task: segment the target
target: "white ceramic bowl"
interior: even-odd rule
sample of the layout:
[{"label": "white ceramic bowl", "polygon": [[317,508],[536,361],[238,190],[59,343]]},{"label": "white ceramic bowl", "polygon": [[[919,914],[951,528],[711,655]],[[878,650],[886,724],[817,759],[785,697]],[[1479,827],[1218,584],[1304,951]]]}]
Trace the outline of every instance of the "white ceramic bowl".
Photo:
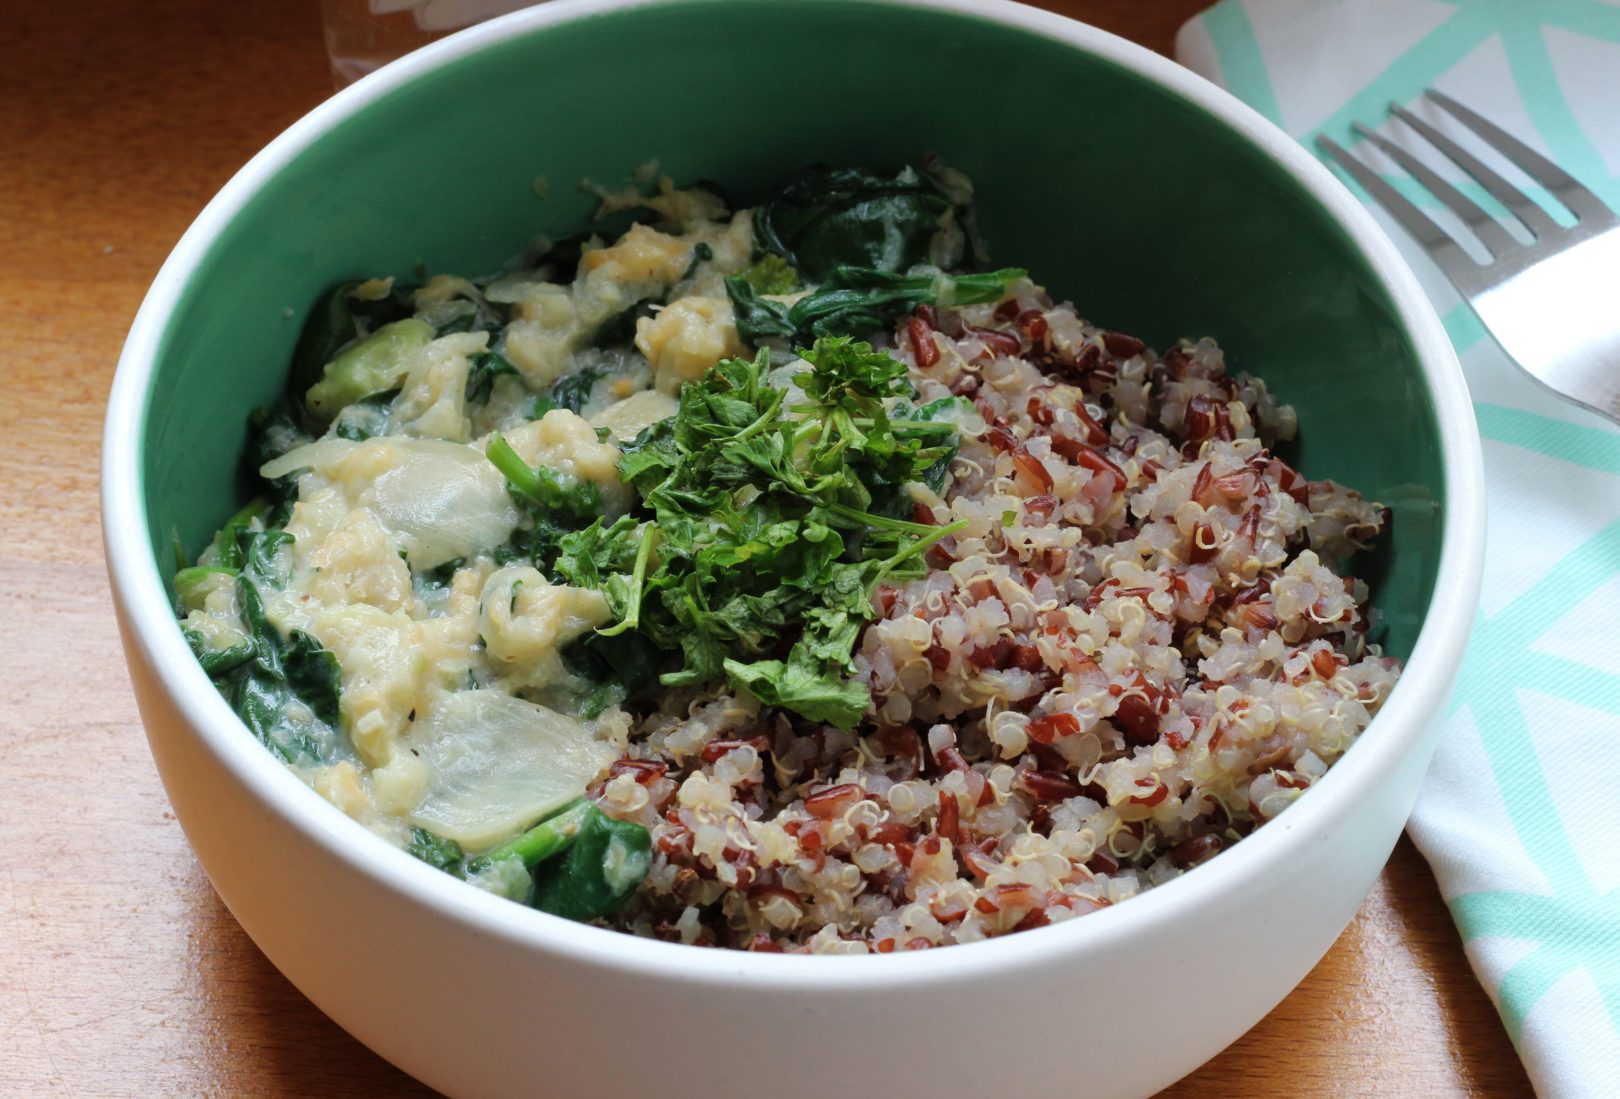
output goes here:
[{"label": "white ceramic bowl", "polygon": [[[1276,820],[1195,872],[1083,919],[969,946],[884,957],[796,957],[703,950],[634,938],[552,918],[462,885],[373,837],[313,794],[248,735],[191,657],[175,624],[154,551],[150,502],[168,489],[143,474],[153,380],[166,358],[187,353],[170,338],[176,313],[201,267],[287,167],[402,88],[428,85],[459,64],[606,14],[659,12],[670,4],[585,0],[544,5],[471,30],[400,61],[322,105],[253,159],[201,214],[159,274],[131,331],[112,392],[104,450],[104,531],[118,617],[153,754],[180,821],[221,897],[271,961],[325,1013],[393,1064],[452,1096],[770,1095],[773,1099],[1044,1094],[1144,1097],[1200,1065],[1260,1019],[1306,974],[1348,922],[1387,858],[1415,798],[1471,622],[1480,572],[1483,519],[1480,453],[1470,404],[1448,340],[1409,272],[1351,196],[1302,149],[1241,104],[1166,60],[1096,30],[1024,7],[963,1],[872,5],[880,20],[943,19],[1041,39],[1205,116],[1295,183],[1343,232],[1415,353],[1433,407],[1446,499],[1434,593],[1403,679],[1365,735],[1316,787]],[[296,305],[334,273],[322,270],[289,294]],[[722,24],[733,15],[710,4],[702,18]],[[314,202],[299,217],[335,217]],[[282,370],[283,350],[260,373]]]}]

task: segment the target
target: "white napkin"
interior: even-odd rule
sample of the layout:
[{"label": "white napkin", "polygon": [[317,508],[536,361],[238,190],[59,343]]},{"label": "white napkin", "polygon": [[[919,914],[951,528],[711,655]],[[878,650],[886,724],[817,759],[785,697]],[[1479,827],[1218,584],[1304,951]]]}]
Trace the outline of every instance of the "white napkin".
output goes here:
[{"label": "white napkin", "polygon": [[[1493,999],[1542,1099],[1614,1099],[1620,1091],[1620,430],[1537,387],[1505,357],[1441,273],[1385,215],[1368,203],[1432,297],[1463,363],[1484,439],[1490,527],[1481,611],[1440,746],[1408,828],[1437,875],[1477,975]],[[1620,210],[1620,0],[1225,0],[1181,29],[1176,49],[1180,62],[1233,92],[1310,147],[1322,132],[1353,149],[1394,183],[1402,174],[1349,132],[1359,120],[1415,151],[1423,146],[1386,117],[1386,104],[1399,101],[1455,135],[1465,132],[1418,98],[1424,87],[1439,87],[1536,147]],[[1435,201],[1403,181],[1402,192],[1434,211]],[[1620,312],[1620,272],[1615,272],[1614,307]]]}]

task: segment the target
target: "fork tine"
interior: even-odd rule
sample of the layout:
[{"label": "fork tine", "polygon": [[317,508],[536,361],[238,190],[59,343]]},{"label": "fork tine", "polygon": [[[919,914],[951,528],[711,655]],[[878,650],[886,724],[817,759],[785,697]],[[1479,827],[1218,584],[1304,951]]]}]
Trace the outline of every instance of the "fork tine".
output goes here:
[{"label": "fork tine", "polygon": [[1543,208],[1475,156],[1432,125],[1396,104],[1391,104],[1391,113],[1415,130],[1469,174],[1509,210],[1537,238],[1558,232],[1560,228]]},{"label": "fork tine", "polygon": [[1600,221],[1615,222],[1615,214],[1595,195],[1558,166],[1476,112],[1433,88],[1425,90],[1425,96],[1452,114],[1549,191],[1579,219],[1591,218]]},{"label": "fork tine", "polygon": [[1485,246],[1495,259],[1521,247],[1492,216],[1407,151],[1358,122],[1354,128],[1361,136],[1375,145],[1413,176],[1429,191],[1463,221]]},{"label": "fork tine", "polygon": [[1431,256],[1453,280],[1464,279],[1471,280],[1479,266],[1451,236],[1375,172],[1325,135],[1318,135],[1317,145],[1340,164]]}]

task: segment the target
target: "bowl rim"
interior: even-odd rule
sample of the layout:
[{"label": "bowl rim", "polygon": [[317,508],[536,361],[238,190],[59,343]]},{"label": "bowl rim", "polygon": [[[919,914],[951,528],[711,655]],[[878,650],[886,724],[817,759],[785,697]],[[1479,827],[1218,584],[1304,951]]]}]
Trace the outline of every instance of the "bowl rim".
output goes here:
[{"label": "bowl rim", "polygon": [[1381,284],[1417,354],[1439,434],[1446,504],[1435,586],[1408,668],[1379,713],[1347,754],[1288,812],[1193,872],[1081,919],[939,951],[817,957],[704,950],[577,924],[459,884],[386,842],[331,806],[255,741],[204,675],[181,635],[151,548],[140,464],[149,394],[171,313],[217,235],[266,181],[327,131],[408,82],[505,41],[609,12],[687,4],[695,0],[552,0],[464,30],[395,61],[324,101],[276,137],[235,174],[199,214],[162,265],[132,324],[111,387],[101,458],[103,534],[112,592],[133,645],[194,735],[193,750],[207,749],[244,786],[305,838],[361,876],[438,916],[519,950],[601,967],[644,979],[679,980],[722,990],[765,985],[784,991],[845,993],[962,980],[1116,947],[1170,929],[1209,900],[1266,877],[1273,869],[1298,858],[1422,740],[1420,725],[1439,720],[1472,624],[1483,564],[1484,494],[1481,446],[1470,400],[1452,345],[1417,279],[1365,209],[1326,167],[1287,134],[1227,92],[1177,64],[1127,40],[1063,16],[1004,0],[866,0],[893,9],[926,9],[969,21],[987,21],[1043,37],[1109,63],[1173,94],[1264,152],[1335,220]]}]

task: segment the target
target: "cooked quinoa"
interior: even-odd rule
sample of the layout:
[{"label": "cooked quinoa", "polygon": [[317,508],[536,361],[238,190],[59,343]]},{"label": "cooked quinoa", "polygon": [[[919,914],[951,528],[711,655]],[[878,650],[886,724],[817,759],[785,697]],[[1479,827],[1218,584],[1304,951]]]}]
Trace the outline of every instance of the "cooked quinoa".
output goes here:
[{"label": "cooked quinoa", "polygon": [[[255,459],[270,487],[177,580],[184,626],[200,658],[255,733],[326,798],[385,838],[466,880],[544,909],[667,941],[775,952],[879,953],[967,942],[1081,916],[1186,872],[1281,812],[1349,748],[1392,688],[1400,667],[1369,642],[1368,590],[1343,565],[1378,536],[1388,513],[1341,484],[1305,479],[1269,449],[1295,437],[1295,415],[1205,338],[1155,352],[1135,337],[1094,326],[1014,269],[974,276],[967,182],[939,168],[897,177],[916,201],[916,255],[873,259],[911,278],[908,298],[853,344],[781,336],[851,269],[819,265],[781,205],[733,213],[709,191],[612,194],[604,206],[650,211],[612,244],[588,237],[489,281],[440,276],[406,292],[385,279],[344,287],[336,299],[354,325],[321,348],[289,406],[258,416]],[[789,441],[845,391],[821,381],[835,352],[891,387],[865,396],[857,444],[893,429],[931,473],[890,488],[867,478],[867,508],[817,504],[794,529],[814,542],[828,513],[842,552],[820,566],[854,580],[858,615],[818,583],[796,596],[802,619],[695,640],[671,594],[678,549],[666,508],[688,497],[636,470],[695,411],[697,387],[743,377]],[[759,506],[798,474],[773,468],[730,494],[739,508]]]}]

